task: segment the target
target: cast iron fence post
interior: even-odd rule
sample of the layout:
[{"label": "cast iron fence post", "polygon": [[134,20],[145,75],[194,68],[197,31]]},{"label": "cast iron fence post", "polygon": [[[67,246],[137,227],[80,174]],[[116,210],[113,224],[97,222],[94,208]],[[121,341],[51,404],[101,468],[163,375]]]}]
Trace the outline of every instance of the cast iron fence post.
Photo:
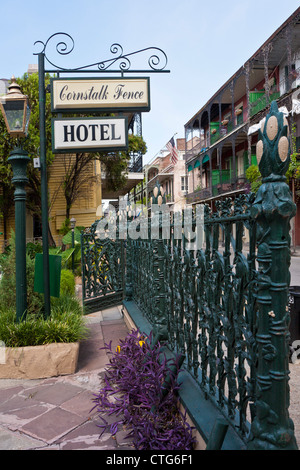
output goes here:
[{"label": "cast iron fence post", "polygon": [[252,424],[248,447],[252,450],[260,449],[264,450],[297,449],[293,424],[288,412],[289,402],[289,329],[288,292],[290,277],[289,269],[290,261],[290,219],[296,214],[296,207],[293,201],[285,176],[290,160],[290,146],[288,138],[288,124],[283,114],[278,111],[277,103],[274,101],[259,134],[259,140],[257,146],[257,158],[263,179],[263,184],[259,189],[252,208],[252,215],[257,221],[257,258],[259,265],[257,293],[258,310],[257,327],[257,350],[256,415]]},{"label": "cast iron fence post", "polygon": [[160,212],[160,208],[166,204],[166,198],[158,181],[153,191],[152,202],[152,210],[155,206],[155,211],[151,215],[152,219],[151,226],[151,231],[153,223],[154,233],[151,233],[153,252],[153,284],[155,291],[153,306],[153,323],[154,321],[153,330],[155,340],[166,340],[168,337],[168,332],[167,328],[168,320],[166,309],[166,298],[164,272],[164,239],[165,229],[164,225],[166,221],[164,214]]}]

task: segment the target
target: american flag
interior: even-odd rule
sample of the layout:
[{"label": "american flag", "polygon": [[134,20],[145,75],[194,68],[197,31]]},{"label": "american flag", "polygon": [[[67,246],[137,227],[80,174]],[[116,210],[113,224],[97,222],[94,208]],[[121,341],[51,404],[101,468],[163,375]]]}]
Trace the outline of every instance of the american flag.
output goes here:
[{"label": "american flag", "polygon": [[167,142],[166,146],[171,155],[171,161],[174,165],[177,163],[178,159],[178,152],[176,147],[175,146],[174,138],[172,137],[168,143]]}]

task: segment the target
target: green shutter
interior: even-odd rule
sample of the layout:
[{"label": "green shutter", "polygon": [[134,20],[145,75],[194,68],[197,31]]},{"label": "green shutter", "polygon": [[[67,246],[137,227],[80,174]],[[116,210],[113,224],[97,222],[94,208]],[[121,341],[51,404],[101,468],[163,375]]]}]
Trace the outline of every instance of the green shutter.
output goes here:
[{"label": "green shutter", "polygon": [[244,174],[245,174],[247,169],[249,168],[248,153],[247,151],[244,151],[243,157],[244,161]]}]

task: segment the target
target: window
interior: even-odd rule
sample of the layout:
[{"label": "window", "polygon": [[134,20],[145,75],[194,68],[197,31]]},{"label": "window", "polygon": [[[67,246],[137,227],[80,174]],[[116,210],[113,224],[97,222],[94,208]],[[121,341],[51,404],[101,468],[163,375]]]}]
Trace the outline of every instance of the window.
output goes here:
[{"label": "window", "polygon": [[181,176],[181,191],[186,192],[188,188],[188,181],[187,176]]}]

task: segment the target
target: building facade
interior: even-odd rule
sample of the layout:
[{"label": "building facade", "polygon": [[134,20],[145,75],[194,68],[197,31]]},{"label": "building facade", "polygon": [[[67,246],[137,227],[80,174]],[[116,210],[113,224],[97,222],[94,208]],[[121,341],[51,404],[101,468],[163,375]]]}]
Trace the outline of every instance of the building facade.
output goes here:
[{"label": "building facade", "polygon": [[178,155],[178,159],[176,163],[172,163],[171,154],[167,151],[161,151],[159,156],[155,157],[152,162],[144,166],[144,173],[145,177],[143,185],[143,196],[141,196],[141,192],[137,190],[136,202],[140,201],[149,208],[151,207],[151,197],[153,194],[153,190],[156,184],[160,184],[162,193],[165,197],[166,203],[169,207],[171,212],[175,212],[181,210],[185,205],[185,200],[187,189],[187,182],[185,161],[184,157],[185,149],[185,138],[178,138],[176,141],[176,146]]},{"label": "building facade", "polygon": [[[185,134],[186,142],[185,159],[188,177],[187,204],[208,203],[213,206],[215,200],[226,197],[233,197],[237,194],[250,190],[250,185],[246,178],[246,170],[251,165],[256,165],[256,144],[258,140],[258,131],[261,120],[268,114],[270,102],[276,99],[279,109],[287,117],[292,137],[296,143],[296,148],[300,153],[300,11],[300,7],[288,19],[259,49],[210,99],[185,125]],[[295,218],[293,233],[293,244],[300,245],[300,216]]]}]

